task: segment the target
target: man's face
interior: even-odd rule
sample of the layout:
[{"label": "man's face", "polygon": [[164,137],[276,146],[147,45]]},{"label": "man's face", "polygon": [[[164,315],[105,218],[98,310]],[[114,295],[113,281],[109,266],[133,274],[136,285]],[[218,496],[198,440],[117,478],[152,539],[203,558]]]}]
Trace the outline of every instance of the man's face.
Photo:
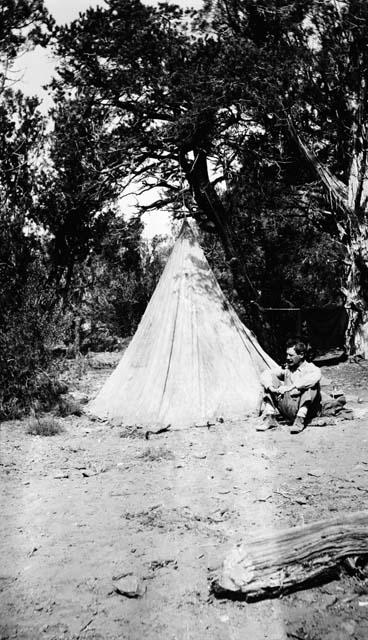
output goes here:
[{"label": "man's face", "polygon": [[289,369],[293,370],[297,368],[302,361],[304,360],[304,356],[297,353],[296,352],[294,347],[292,347],[287,349],[286,356],[286,363]]}]

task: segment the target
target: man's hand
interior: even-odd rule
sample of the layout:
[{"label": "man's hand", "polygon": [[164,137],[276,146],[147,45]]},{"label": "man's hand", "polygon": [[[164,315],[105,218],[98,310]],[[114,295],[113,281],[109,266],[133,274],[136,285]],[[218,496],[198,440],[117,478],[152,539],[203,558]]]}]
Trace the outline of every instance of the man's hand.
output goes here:
[{"label": "man's hand", "polygon": [[287,393],[289,393],[291,397],[296,397],[300,395],[300,391],[295,386],[291,385],[285,385],[281,384],[275,391],[275,393],[282,397],[283,396]]},{"label": "man's hand", "polygon": [[293,386],[289,386],[282,384],[276,389],[276,393],[281,396],[282,396],[286,393],[291,392],[292,388],[293,389],[295,388]]},{"label": "man's hand", "polygon": [[275,387],[271,385],[271,386],[268,387],[268,391],[274,394],[277,394],[279,390],[279,388],[277,387]]},{"label": "man's hand", "polygon": [[298,388],[294,387],[292,387],[290,391],[290,396],[292,397],[296,397],[300,395],[301,393],[301,392]]}]

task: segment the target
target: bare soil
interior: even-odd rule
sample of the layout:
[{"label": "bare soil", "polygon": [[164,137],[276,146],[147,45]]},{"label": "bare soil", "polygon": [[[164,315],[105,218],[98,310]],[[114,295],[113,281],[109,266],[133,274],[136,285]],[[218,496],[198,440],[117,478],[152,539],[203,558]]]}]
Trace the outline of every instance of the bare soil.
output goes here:
[{"label": "bare soil", "polygon": [[[368,507],[368,419],[362,417],[368,406],[368,363],[343,364],[323,369],[329,385],[344,388],[360,418],[323,427],[309,427],[299,436],[291,436],[287,425],[268,433],[255,432],[255,419],[157,435],[146,441],[141,431],[113,427],[81,415],[60,419],[65,429],[60,435],[44,437],[27,434],[27,421],[13,421],[0,425],[1,464],[0,581],[0,638],[34,639],[171,640],[335,640],[368,638],[368,581],[342,572],[337,579],[281,598],[252,603],[213,598],[209,589],[211,572],[219,566],[227,550],[236,542],[263,529],[277,529]],[[76,387],[92,395],[109,373],[117,357],[107,356],[100,369],[87,366]],[[116,592],[113,577],[132,573],[142,581],[144,596],[131,599]]]}]

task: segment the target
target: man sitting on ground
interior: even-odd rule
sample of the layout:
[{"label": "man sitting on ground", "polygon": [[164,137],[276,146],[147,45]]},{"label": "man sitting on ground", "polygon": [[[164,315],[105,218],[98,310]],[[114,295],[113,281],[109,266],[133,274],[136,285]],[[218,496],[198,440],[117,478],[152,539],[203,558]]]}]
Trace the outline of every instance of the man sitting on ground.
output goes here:
[{"label": "man sitting on ground", "polygon": [[262,422],[257,428],[258,432],[278,427],[276,416],[278,412],[292,423],[290,433],[297,434],[304,430],[306,422],[319,414],[321,407],[321,395],[320,388],[321,370],[312,363],[306,361],[306,345],[302,342],[294,341],[288,341],[286,356],[286,369],[280,367],[267,370],[262,374],[261,379],[264,389],[262,413]]}]

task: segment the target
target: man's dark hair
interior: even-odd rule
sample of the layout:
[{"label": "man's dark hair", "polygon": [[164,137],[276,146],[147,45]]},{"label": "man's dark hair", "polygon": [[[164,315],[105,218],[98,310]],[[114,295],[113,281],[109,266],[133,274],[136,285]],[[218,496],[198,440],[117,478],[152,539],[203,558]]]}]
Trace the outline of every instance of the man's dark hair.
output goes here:
[{"label": "man's dark hair", "polygon": [[287,342],[287,348],[294,348],[295,352],[299,355],[301,355],[306,356],[307,352],[307,347],[305,343],[294,339],[289,339]]}]

